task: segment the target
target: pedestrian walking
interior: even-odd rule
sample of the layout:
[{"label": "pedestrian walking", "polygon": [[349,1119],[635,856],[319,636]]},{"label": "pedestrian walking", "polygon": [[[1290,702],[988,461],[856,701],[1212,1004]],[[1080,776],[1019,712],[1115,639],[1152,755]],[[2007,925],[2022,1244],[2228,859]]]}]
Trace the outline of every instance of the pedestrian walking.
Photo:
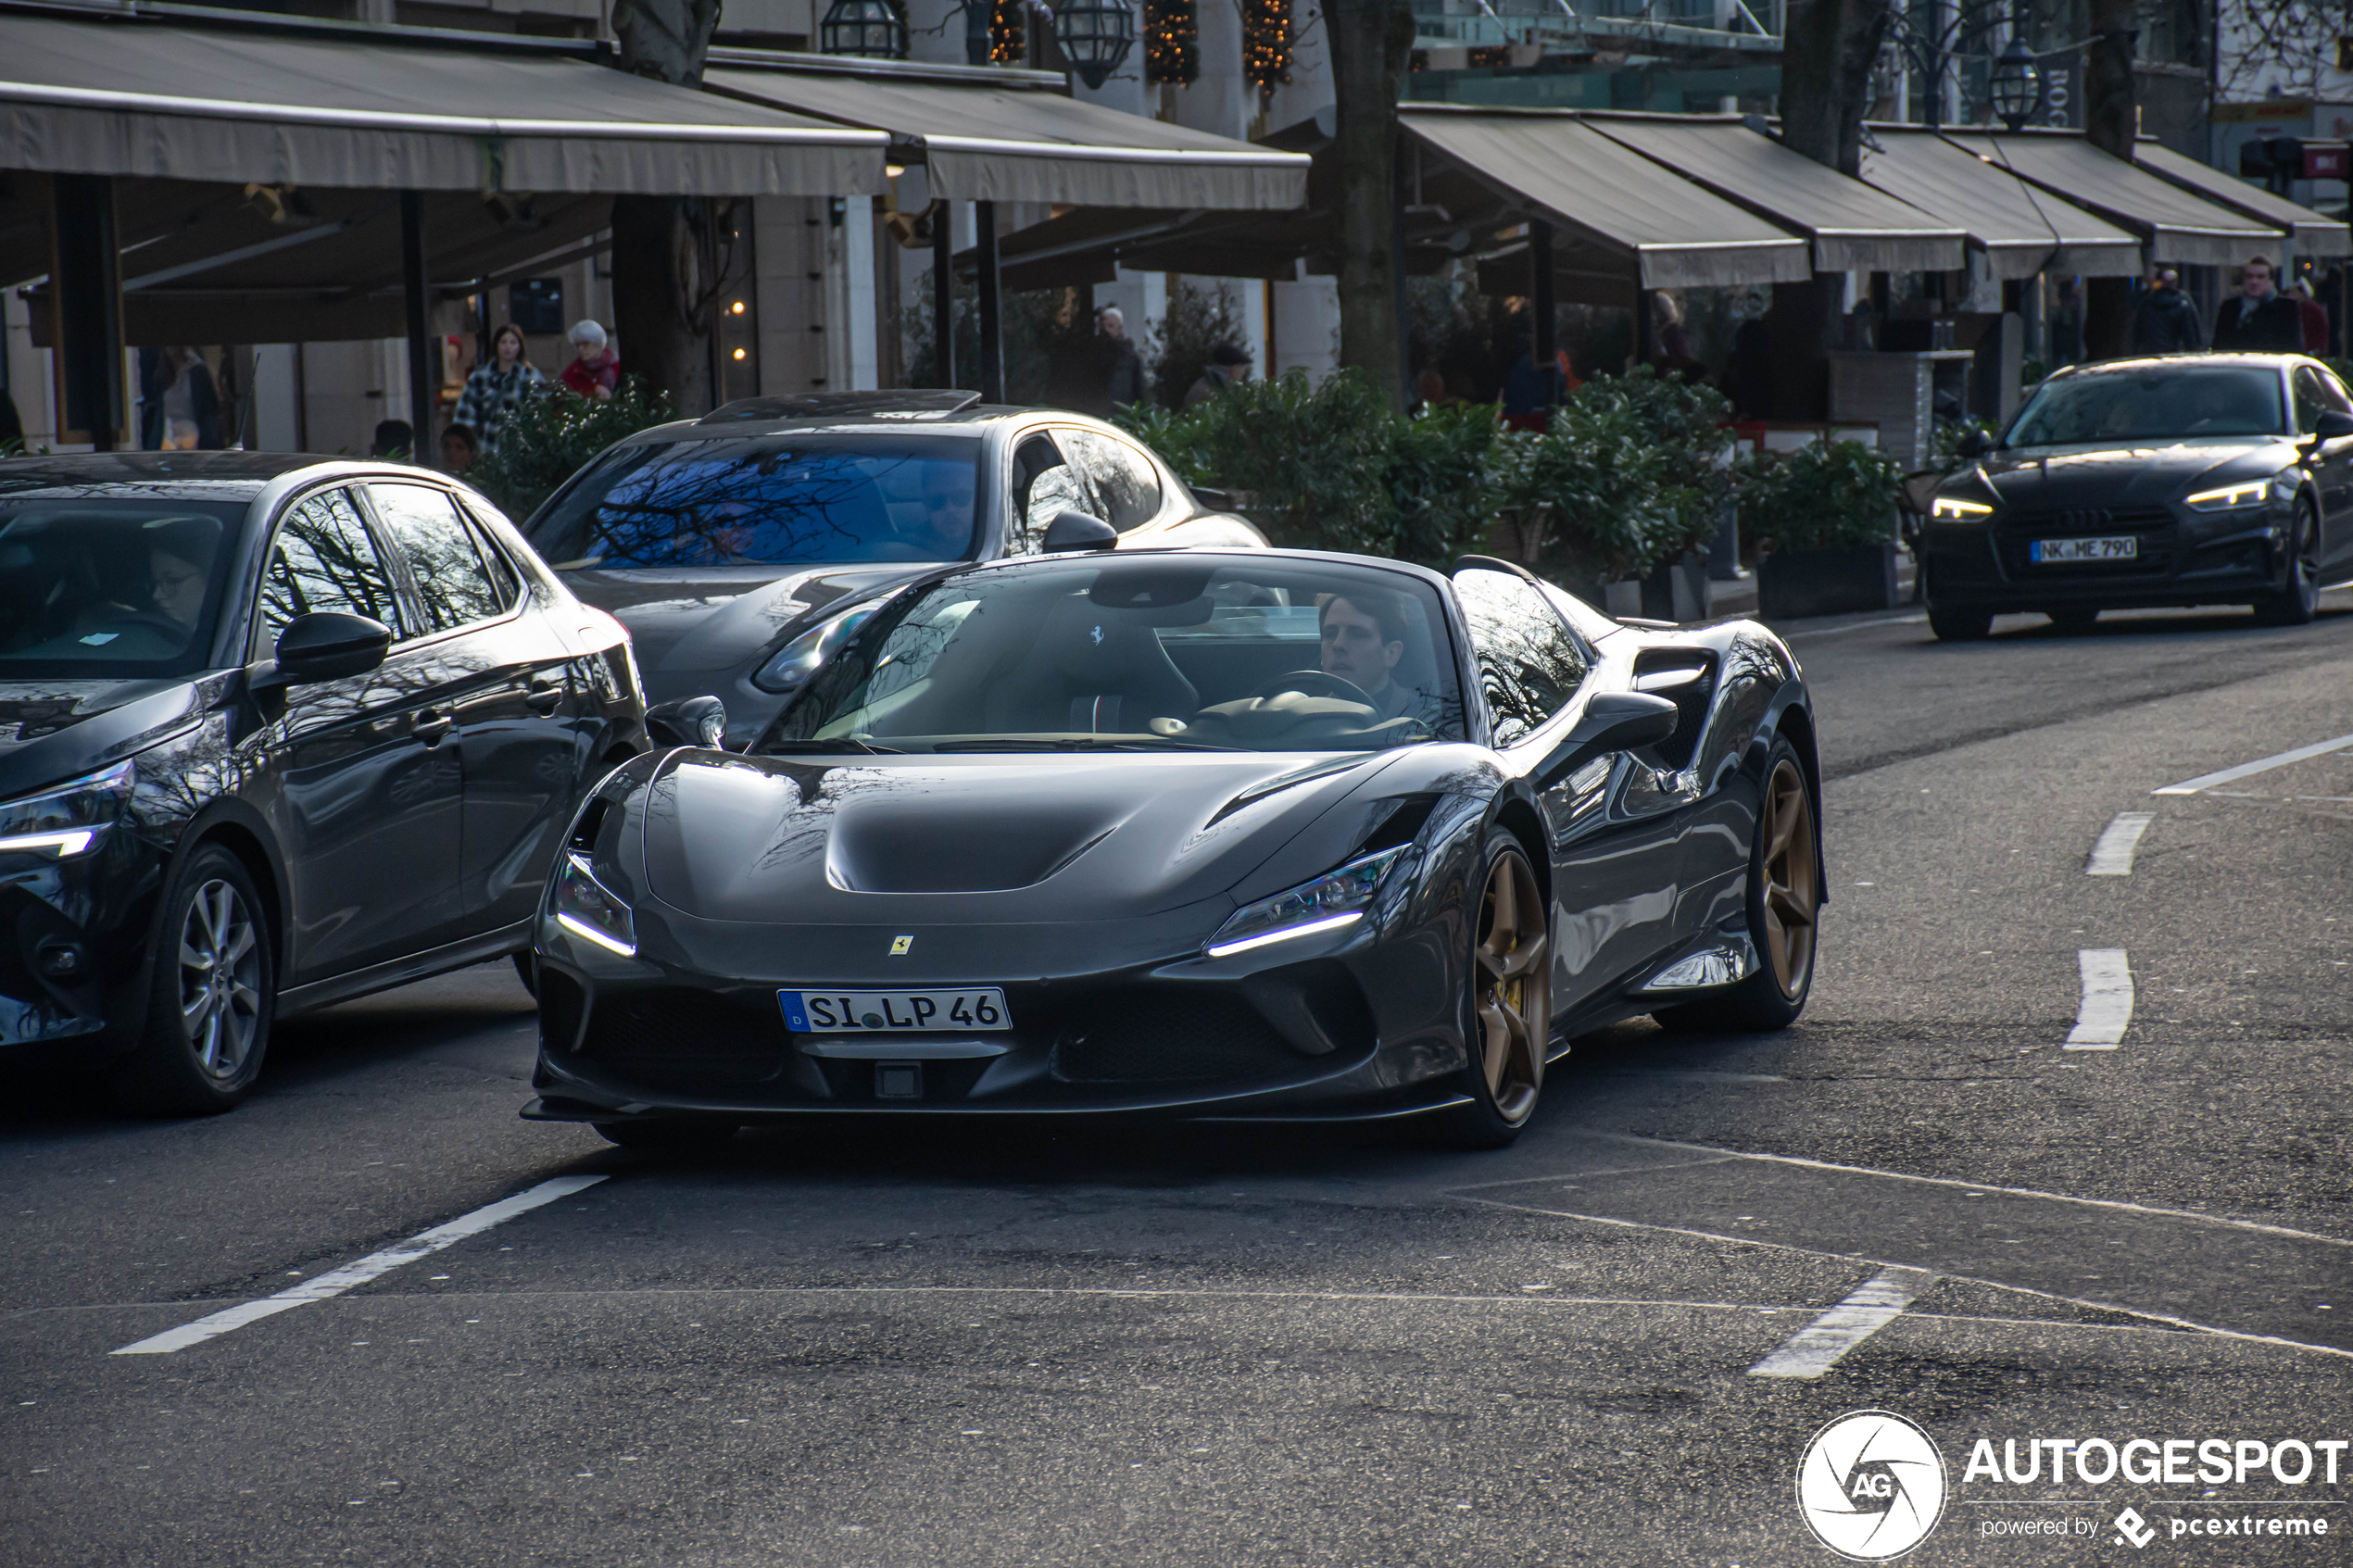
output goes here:
[{"label": "pedestrian walking", "polygon": [[1108,402],[1113,408],[1142,402],[1146,395],[1145,372],[1140,355],[1125,332],[1124,313],[1116,307],[1106,307],[1098,317],[1099,332],[1103,343]]},{"label": "pedestrian walking", "polygon": [[194,347],[175,346],[164,349],[153,364],[146,402],[155,412],[150,429],[142,433],[154,439],[154,449],[171,450],[221,449],[223,443],[220,423],[220,401],[212,373],[200,354]]},{"label": "pedestrian walking", "polygon": [[1251,364],[1249,356],[1231,343],[1220,342],[1211,351],[1209,363],[1183,398],[1182,408],[1189,409],[1213,400],[1233,382],[1247,379]]},{"label": "pedestrian walking", "polygon": [[2155,355],[2198,352],[2206,345],[2196,308],[2180,288],[2178,272],[2170,269],[2157,270],[2136,303],[2131,334],[2131,348],[2135,354]]},{"label": "pedestrian walking", "polygon": [[577,355],[560,372],[560,383],[573,394],[595,402],[610,399],[618,386],[618,354],[610,347],[607,333],[598,322],[585,318],[573,325],[568,334]]},{"label": "pedestrian walking", "polygon": [[2326,308],[2316,299],[2309,280],[2298,280],[2288,293],[2298,309],[2302,333],[2302,352],[2317,357],[2324,357],[2328,346],[2329,322]]},{"label": "pedestrian walking", "polygon": [[407,462],[413,460],[414,432],[409,423],[404,420],[388,419],[379,422],[374,430],[371,450],[371,458]]},{"label": "pedestrian walking", "polygon": [[2242,270],[2240,295],[2223,302],[2218,310],[2212,343],[2215,352],[2260,353],[2297,353],[2303,350],[2304,335],[2301,313],[2294,302],[2278,294],[2272,267],[2267,257],[2252,257]]},{"label": "pedestrian walking", "polygon": [[547,385],[541,372],[528,361],[522,331],[510,322],[499,328],[493,341],[493,359],[477,367],[468,377],[454,412],[454,424],[469,429],[478,445],[478,456],[495,455],[506,424],[525,397],[537,395]]}]

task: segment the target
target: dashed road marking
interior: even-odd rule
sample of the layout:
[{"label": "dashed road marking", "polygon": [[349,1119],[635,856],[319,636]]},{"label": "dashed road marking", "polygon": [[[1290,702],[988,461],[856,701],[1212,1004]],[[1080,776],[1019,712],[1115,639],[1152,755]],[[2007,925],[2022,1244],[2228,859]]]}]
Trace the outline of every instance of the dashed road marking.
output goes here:
[{"label": "dashed road marking", "polygon": [[2153,813],[2125,812],[2117,815],[2101,834],[2094,846],[2085,868],[2087,874],[2097,876],[2125,876],[2131,874],[2133,858],[2138,843],[2153,819]]},{"label": "dashed road marking", "polygon": [[2070,1050],[2112,1050],[2120,1045],[2133,1011],[2133,989],[2125,949],[2084,949],[2078,952],[2082,992],[2076,1022],[2062,1048]]},{"label": "dashed road marking", "polygon": [[1940,1277],[1929,1271],[1890,1264],[1792,1338],[1788,1343],[1749,1370],[1752,1376],[1807,1379],[1818,1378],[1852,1349],[1899,1316]]},{"label": "dashed road marking", "polygon": [[2196,794],[2215,786],[2308,759],[2353,747],[2353,734],[2300,747],[2155,790],[2156,796],[2173,796]]},{"label": "dashed road marking", "polygon": [[274,1314],[331,1298],[518,1216],[606,1180],[604,1175],[559,1177],[428,1230],[397,1244],[264,1298],[247,1301],[110,1352],[117,1355],[173,1353]]}]

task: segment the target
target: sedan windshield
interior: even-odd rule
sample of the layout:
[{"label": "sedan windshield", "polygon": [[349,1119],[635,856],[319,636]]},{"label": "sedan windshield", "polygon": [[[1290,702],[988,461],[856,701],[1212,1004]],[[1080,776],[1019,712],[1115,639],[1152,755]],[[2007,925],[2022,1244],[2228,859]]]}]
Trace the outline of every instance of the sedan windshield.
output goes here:
[{"label": "sedan windshield", "polygon": [[233,540],[246,509],[244,504],[100,495],[0,498],[0,679],[55,676],[138,677],[185,674],[205,666]]},{"label": "sedan windshield", "polygon": [[2284,427],[2279,372],[2262,366],[2172,362],[2054,378],[2037,391],[2003,440],[2006,447],[2070,445],[2103,445],[2282,433]]},{"label": "sedan windshield", "polygon": [[875,613],[771,730],[761,748],[779,755],[839,743],[844,749],[936,751],[1147,749],[1363,750],[1465,735],[1463,707],[1441,601],[1429,584],[1403,572],[1320,561],[1148,556],[1038,561],[962,573],[902,595]]},{"label": "sedan windshield", "polygon": [[676,569],[744,565],[957,560],[975,554],[978,440],[966,437],[907,438],[791,435],[640,444],[613,448],[550,500],[527,531],[535,548],[559,569]]}]

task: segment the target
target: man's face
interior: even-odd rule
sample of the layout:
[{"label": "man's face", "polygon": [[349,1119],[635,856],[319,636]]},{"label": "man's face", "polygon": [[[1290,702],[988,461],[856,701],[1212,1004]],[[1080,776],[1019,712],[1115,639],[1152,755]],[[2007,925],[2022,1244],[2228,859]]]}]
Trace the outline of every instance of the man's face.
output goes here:
[{"label": "man's face", "polygon": [[2242,284],[2243,292],[2250,297],[2260,299],[2267,296],[2272,290],[2272,276],[2268,264],[2258,263],[2250,265],[2244,270]]},{"label": "man's face", "polygon": [[1376,695],[1389,684],[1390,672],[1404,651],[1403,641],[1384,641],[1378,622],[1344,598],[1335,597],[1326,606],[1321,621],[1321,658],[1323,672],[1349,681],[1369,695]]},{"label": "man's face", "polygon": [[926,488],[924,498],[929,546],[937,550],[942,558],[950,558],[961,553],[971,533],[971,507],[967,498],[953,491],[942,488]]},{"label": "man's face", "polygon": [[194,627],[200,615],[206,590],[206,575],[198,566],[158,549],[150,553],[150,596],[157,612],[182,626]]}]

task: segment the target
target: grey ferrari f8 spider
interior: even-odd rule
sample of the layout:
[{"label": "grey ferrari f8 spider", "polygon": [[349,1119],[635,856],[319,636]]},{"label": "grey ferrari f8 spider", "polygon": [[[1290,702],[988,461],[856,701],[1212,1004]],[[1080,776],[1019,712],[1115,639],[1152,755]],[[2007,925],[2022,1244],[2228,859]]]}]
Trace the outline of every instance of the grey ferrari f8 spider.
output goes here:
[{"label": "grey ferrari f8 spider", "polygon": [[764,1120],[831,1113],[1107,1115],[1298,1122],[1420,1117],[1464,1147],[1507,1144],[1534,1112],[1549,1064],[1579,1032],[1643,1013],[1677,1029],[1770,1030],[1790,1024],[1808,997],[1823,889],[1814,721],[1797,661],[1771,632],[1744,621],[1687,630],[1612,621],[1508,562],[1466,557],[1452,578],[1390,561],[1310,552],[1183,549],[1069,554],[935,570],[883,599],[747,755],[683,747],[639,758],[610,774],[580,813],[547,891],[536,936],[543,1043],[528,1117],[588,1122],[623,1145],[678,1146]]}]

